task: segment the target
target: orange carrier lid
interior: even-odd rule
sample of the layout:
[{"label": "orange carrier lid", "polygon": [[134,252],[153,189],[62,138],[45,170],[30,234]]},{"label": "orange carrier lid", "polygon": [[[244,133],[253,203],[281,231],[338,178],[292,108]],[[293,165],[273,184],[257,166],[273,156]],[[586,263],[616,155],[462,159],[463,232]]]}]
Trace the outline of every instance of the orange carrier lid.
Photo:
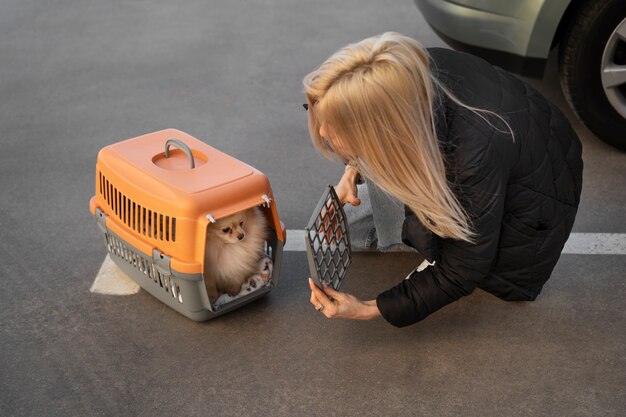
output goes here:
[{"label": "orange carrier lid", "polygon": [[151,256],[154,247],[172,257],[172,268],[184,273],[202,273],[206,228],[211,218],[218,219],[254,206],[269,202],[269,223],[276,232],[278,239],[284,242],[284,232],[281,227],[268,178],[258,170],[179,130],[167,129],[116,143],[102,149],[98,155],[96,171],[96,195],[89,204],[93,215],[99,207],[107,216],[107,227],[111,228],[129,243]]}]

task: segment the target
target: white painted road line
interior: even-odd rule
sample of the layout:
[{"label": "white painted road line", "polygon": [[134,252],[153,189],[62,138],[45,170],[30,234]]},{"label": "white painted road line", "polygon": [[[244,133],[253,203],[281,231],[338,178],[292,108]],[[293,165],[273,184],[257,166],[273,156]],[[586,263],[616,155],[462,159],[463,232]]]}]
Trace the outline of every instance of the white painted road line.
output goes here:
[{"label": "white painted road line", "polygon": [[131,295],[139,292],[140,286],[118,268],[108,254],[107,255],[90,289],[91,292],[109,295]]},{"label": "white painted road line", "polygon": [[[571,233],[562,253],[580,255],[626,255],[626,233]],[[137,293],[140,288],[136,283],[122,272],[107,255],[90,290],[91,292],[110,295],[131,295]],[[287,242],[283,250],[299,252],[305,251],[304,230],[287,230]]]},{"label": "white painted road line", "polygon": [[[562,253],[567,254],[596,255],[626,255],[626,233],[571,233]],[[287,230],[287,242],[284,249],[286,251],[305,251],[304,234],[305,230]]]},{"label": "white painted road line", "polygon": [[596,255],[626,255],[626,233],[571,233],[562,253],[567,254]]},{"label": "white painted road line", "polygon": [[287,230],[286,243],[284,247],[284,251],[306,251],[304,237],[305,239],[305,230]]}]

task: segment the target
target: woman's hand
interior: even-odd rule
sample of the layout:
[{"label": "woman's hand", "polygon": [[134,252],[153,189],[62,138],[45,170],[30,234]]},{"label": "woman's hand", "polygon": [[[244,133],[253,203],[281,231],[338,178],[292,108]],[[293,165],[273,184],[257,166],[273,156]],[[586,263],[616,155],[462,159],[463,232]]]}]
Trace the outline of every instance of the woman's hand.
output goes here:
[{"label": "woman's hand", "polygon": [[344,206],[347,203],[356,206],[360,205],[361,201],[358,197],[357,189],[358,171],[351,166],[347,165],[344,173],[338,184],[335,186],[335,190],[339,199]]},{"label": "woman's hand", "polygon": [[368,320],[380,316],[380,311],[379,311],[375,300],[366,301],[362,301],[351,295],[333,290],[335,289],[327,287],[323,291],[316,286],[310,277],[309,282],[311,293],[310,302],[314,307],[328,318],[343,318],[363,320]]}]

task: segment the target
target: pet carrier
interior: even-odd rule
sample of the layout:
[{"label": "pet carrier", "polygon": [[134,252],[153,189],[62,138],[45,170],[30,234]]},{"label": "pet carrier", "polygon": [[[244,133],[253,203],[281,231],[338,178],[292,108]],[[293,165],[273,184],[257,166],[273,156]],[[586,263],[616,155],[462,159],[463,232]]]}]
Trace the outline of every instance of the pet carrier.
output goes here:
[{"label": "pet carrier", "polygon": [[[279,218],[268,178],[256,169],[178,130],[167,129],[119,142],[104,148],[98,154],[95,179],[96,193],[90,202],[90,210],[104,236],[107,249],[113,261],[141,287],[178,312],[196,321],[204,321],[233,310],[268,293],[278,282],[283,248],[285,241],[285,228]],[[218,219],[257,206],[262,209],[270,229],[265,244],[265,253],[273,262],[273,269],[269,281],[253,292],[219,306],[209,297],[203,276],[207,227]],[[208,285],[216,285],[209,279]]]}]

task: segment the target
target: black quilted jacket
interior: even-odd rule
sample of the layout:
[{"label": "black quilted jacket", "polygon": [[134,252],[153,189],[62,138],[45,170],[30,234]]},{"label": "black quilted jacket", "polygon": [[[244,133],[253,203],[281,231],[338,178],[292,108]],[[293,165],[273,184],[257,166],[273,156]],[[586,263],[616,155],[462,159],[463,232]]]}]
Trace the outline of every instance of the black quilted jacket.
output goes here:
[{"label": "black quilted jacket", "polygon": [[399,327],[412,324],[479,287],[505,300],[534,300],[551,274],[574,223],[581,191],[583,166],[580,141],[563,114],[526,83],[474,56],[446,49],[429,49],[434,74],[450,91],[464,103],[478,108],[492,110],[505,118],[513,130],[515,137],[497,131],[505,129],[503,124],[493,117],[487,117],[497,130],[469,111],[442,97],[435,107],[437,133],[445,160],[448,179],[455,194],[470,216],[477,238],[474,244],[439,237],[426,229],[408,208],[403,228],[402,239],[435,265],[414,273],[395,287],[377,296],[377,304],[384,318],[392,324]]}]

